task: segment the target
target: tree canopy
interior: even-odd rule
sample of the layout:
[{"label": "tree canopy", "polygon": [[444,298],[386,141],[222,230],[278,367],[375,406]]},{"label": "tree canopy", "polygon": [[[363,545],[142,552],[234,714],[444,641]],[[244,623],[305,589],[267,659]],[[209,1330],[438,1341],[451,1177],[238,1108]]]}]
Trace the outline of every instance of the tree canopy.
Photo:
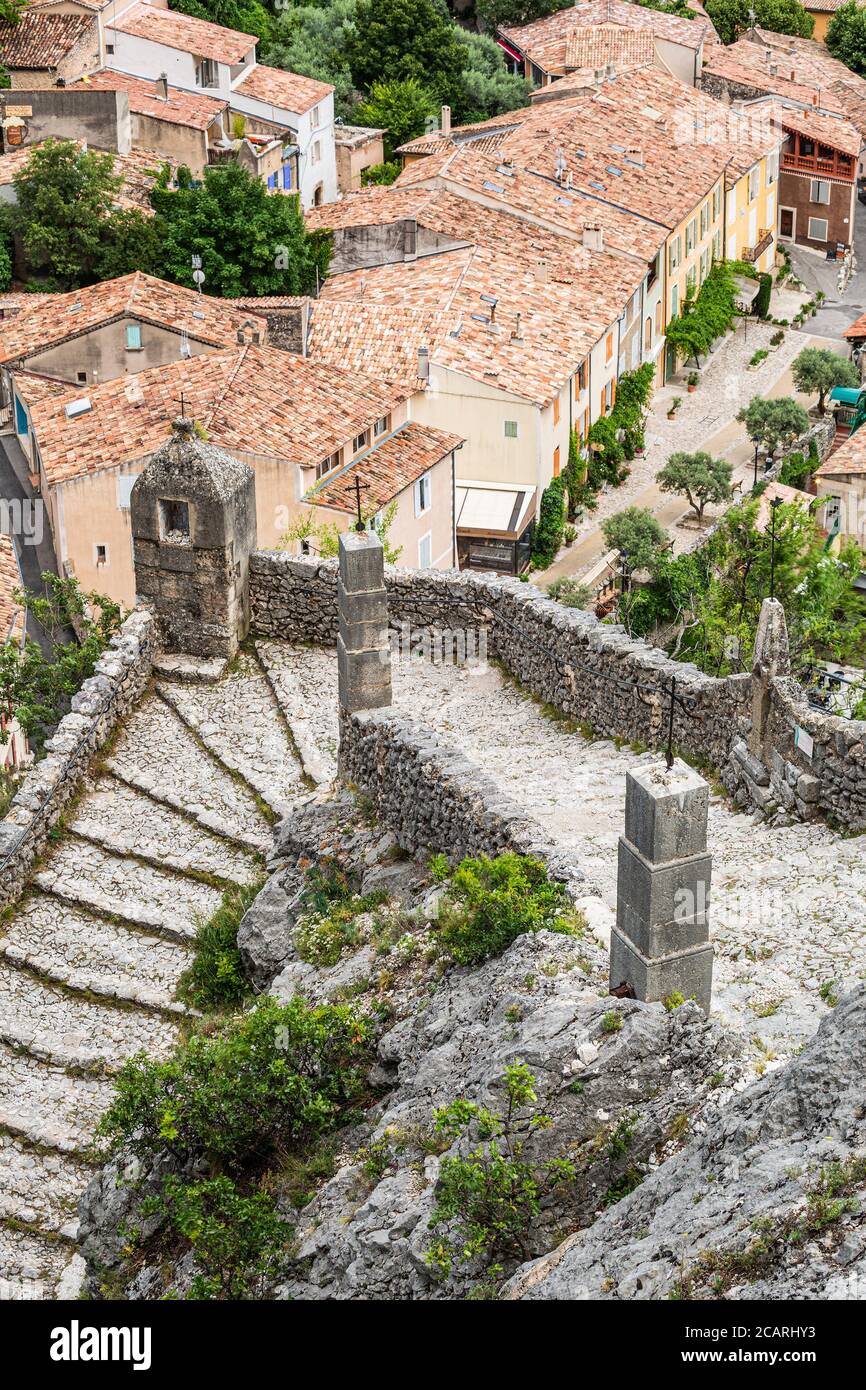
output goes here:
[{"label": "tree canopy", "polygon": [[476,9],[477,15],[485,29],[492,32],[499,26],[519,27],[571,6],[574,0],[477,0]]},{"label": "tree canopy", "polygon": [[746,425],[746,430],[752,442],[765,448],[772,455],[777,447],[791,442],[806,432],[809,426],[809,418],[804,408],[790,397],[773,400],[766,400],[760,397],[754,397],[749,404],[738,413],[737,419]]},{"label": "tree canopy", "polygon": [[706,504],[727,501],[731,496],[732,465],[724,459],[714,457],[703,451],[692,453],[679,451],[672,454],[655,477],[661,491],[684,495],[701,520]]},{"label": "tree canopy", "polygon": [[438,104],[434,95],[416,78],[407,78],[399,80],[375,82],[369,97],[359,104],[352,117],[360,124],[382,128],[386,133],[384,142],[386,161],[393,159],[394,151],[405,142],[423,134],[430,124],[435,129],[437,125]]},{"label": "tree canopy", "polygon": [[751,27],[750,10],[754,9],[756,25],[763,29],[799,37],[810,38],[813,32],[814,20],[799,0],[706,0],[705,8],[723,44],[732,44]]},{"label": "tree canopy", "polygon": [[649,510],[632,506],[614,514],[602,522],[602,530],[608,547],[616,550],[626,557],[630,570],[650,568],[660,550],[667,544],[667,536],[662,526]]},{"label": "tree canopy", "polygon": [[163,275],[175,282],[193,287],[191,256],[201,255],[208,293],[229,297],[243,295],[294,295],[315,292],[317,272],[324,279],[330,254],[328,237],[306,231],[297,197],[271,196],[260,180],[236,163],[207,168],[202,184],[195,184],[187,168],[178,169],[176,190],[168,187],[165,177],[151,198],[160,218]]},{"label": "tree canopy", "polygon": [[860,75],[866,74],[866,11],[854,0],[846,0],[845,4],[835,11],[830,21],[825,39],[826,48],[833,56]]},{"label": "tree canopy", "polygon": [[818,393],[817,409],[824,414],[826,394],[836,386],[856,388],[860,385],[860,375],[854,363],[830,349],[805,348],[792,363],[793,381],[797,390],[804,393]]},{"label": "tree canopy", "polygon": [[350,36],[353,32],[357,0],[330,0],[327,4],[309,3],[281,11],[275,23],[272,39],[263,47],[264,59],[268,64],[334,85],[334,114],[343,119],[354,119],[353,106],[358,96],[353,82],[347,51]]},{"label": "tree canopy", "polygon": [[458,30],[444,7],[431,0],[358,0],[355,16],[354,33],[348,37],[347,54],[353,81],[361,90],[370,91],[376,82],[416,78],[435,95],[437,102],[458,105],[461,88],[461,78],[468,61],[467,49],[460,39]]}]

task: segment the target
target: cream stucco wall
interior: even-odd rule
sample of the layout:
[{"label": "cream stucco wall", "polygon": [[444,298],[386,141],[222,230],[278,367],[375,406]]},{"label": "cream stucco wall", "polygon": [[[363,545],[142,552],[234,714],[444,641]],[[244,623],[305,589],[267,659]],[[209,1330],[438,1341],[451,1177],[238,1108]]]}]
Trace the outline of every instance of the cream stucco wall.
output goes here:
[{"label": "cream stucco wall", "polygon": [[[26,359],[26,368],[78,385],[79,372],[87,373],[85,385],[100,383],[180,360],[181,335],[138,320],[130,315],[42,352],[35,352]],[[138,350],[126,348],[126,327],[136,324],[140,326],[142,348]],[[191,355],[196,356],[213,349],[190,338],[189,345]]]}]

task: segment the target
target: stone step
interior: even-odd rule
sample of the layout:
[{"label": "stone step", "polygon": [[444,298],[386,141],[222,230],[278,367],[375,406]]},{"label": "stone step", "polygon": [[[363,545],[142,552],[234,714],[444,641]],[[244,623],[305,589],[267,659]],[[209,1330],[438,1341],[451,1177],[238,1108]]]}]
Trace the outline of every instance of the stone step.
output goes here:
[{"label": "stone step", "polygon": [[259,876],[260,868],[254,855],[203,829],[178,812],[158,802],[111,776],[100,778],[79,807],[69,827],[74,833],[99,844],[117,855],[133,855],[162,867],[188,873],[212,876],[228,883],[249,884]]},{"label": "stone step", "polygon": [[58,1283],[74,1252],[68,1243],[49,1239],[28,1231],[22,1231],[0,1222],[0,1300],[28,1301],[55,1298]]},{"label": "stone step", "polygon": [[62,1068],[40,1062],[30,1054],[17,1052],[0,1042],[0,1127],[37,1145],[68,1153],[84,1152],[91,1142],[99,1119],[111,1102],[113,1090],[111,1081],[106,1078],[70,1076]]},{"label": "stone step", "polygon": [[[112,755],[105,760],[104,768],[129,785],[192,818],[197,824],[245,847],[268,853],[272,840],[271,830],[251,791],[226,771],[201,745],[176,713],[156,694],[141,702],[128,718]],[[243,722],[244,711],[235,710],[235,720]]]},{"label": "stone step", "polygon": [[242,777],[277,815],[285,814],[292,802],[307,792],[302,776],[302,770],[270,686],[257,662],[246,653],[240,653],[229,676],[217,684],[196,686],[160,683],[157,687],[159,694],[220,761]]},{"label": "stone step", "polygon": [[159,870],[105,851],[85,841],[69,838],[59,845],[43,868],[33,877],[36,886],[65,902],[115,916],[134,925],[181,940],[193,939],[198,922],[208,919],[221,903],[221,891],[208,885]]},{"label": "stone step", "polygon": [[161,940],[101,919],[49,895],[35,892],[25,900],[11,924],[2,945],[3,954],[10,961],[75,990],[127,1001],[149,1008],[186,1012],[175,1000],[178,979],[192,961],[192,951],[175,941]]},{"label": "stone step", "polygon": [[337,674],[335,653],[326,649],[298,647],[272,641],[258,641],[256,651],[271,688],[289,728],[306,776],[318,785],[327,784],[336,778],[339,731],[337,712]]},{"label": "stone step", "polygon": [[72,1238],[77,1228],[79,1199],[91,1175],[91,1169],[71,1155],[45,1152],[30,1148],[18,1137],[0,1132],[0,1220],[13,1219],[52,1233],[61,1233]]},{"label": "stone step", "polygon": [[33,974],[0,962],[0,1038],[13,1048],[25,1050],[38,1059],[62,1066],[99,1072],[118,1070],[129,1057],[143,1048],[152,1056],[164,1056],[171,1050],[175,1040],[174,1025],[154,1012],[93,1003],[79,996],[64,993],[59,986],[46,984]]}]

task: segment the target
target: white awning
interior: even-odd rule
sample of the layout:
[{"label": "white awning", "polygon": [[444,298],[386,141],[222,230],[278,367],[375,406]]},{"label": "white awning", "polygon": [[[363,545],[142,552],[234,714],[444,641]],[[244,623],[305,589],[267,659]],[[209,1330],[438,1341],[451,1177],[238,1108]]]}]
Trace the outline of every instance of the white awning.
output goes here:
[{"label": "white awning", "polygon": [[532,484],[506,484],[482,481],[458,480],[456,487],[456,524],[458,533],[507,537],[518,539],[534,516],[536,489]]}]

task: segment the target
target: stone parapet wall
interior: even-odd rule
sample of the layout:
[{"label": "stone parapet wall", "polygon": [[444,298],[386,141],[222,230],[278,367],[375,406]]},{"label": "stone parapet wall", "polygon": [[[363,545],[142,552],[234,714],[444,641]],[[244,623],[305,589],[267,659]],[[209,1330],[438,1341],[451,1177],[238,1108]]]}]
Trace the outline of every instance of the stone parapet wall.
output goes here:
[{"label": "stone parapet wall", "polygon": [[552,876],[564,882],[574,898],[595,894],[596,890],[582,869],[512,802],[466,757],[423,726],[384,710],[367,710],[341,716],[340,751],[341,774],[348,783],[374,799],[377,818],[393,832],[401,848],[412,855],[422,852],[442,852],[454,859],[482,854],[493,856],[508,850],[542,859]]},{"label": "stone parapet wall", "polygon": [[71,710],[60,722],[53,737],[46,744],[47,754],[27,773],[4,819],[0,820],[0,911],[16,900],[27,883],[34,865],[64,809],[78,790],[94,755],[105,745],[120,720],[135,706],[149,681],[156,644],[154,619],[149,612],[138,608],[126,620],[96,664],[94,675],[86,680],[71,701]]}]

